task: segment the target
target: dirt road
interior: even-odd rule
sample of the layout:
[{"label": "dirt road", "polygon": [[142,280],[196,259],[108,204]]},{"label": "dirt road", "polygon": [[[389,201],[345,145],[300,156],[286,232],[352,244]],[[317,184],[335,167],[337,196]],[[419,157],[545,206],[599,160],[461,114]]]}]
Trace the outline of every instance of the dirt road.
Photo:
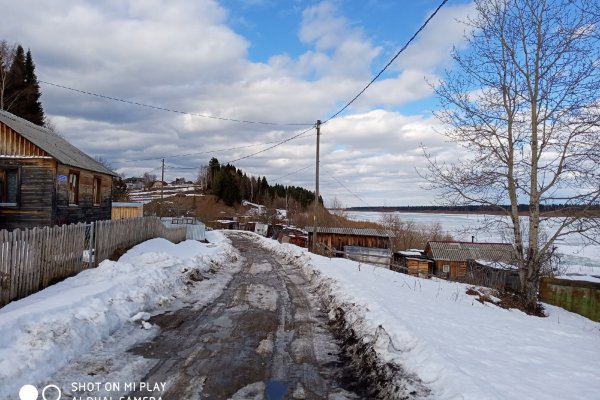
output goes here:
[{"label": "dirt road", "polygon": [[[228,235],[244,259],[243,266],[220,297],[201,312],[183,309],[168,315],[156,316],[150,321],[161,326],[161,334],[151,342],[140,345],[129,351],[159,361],[143,380],[152,382],[167,382],[167,389],[162,395],[162,399],[360,399],[360,389],[342,358],[337,342],[330,330],[327,319],[311,288],[298,269],[277,259],[269,252],[259,247],[247,236],[240,233]],[[151,395],[151,393],[135,392],[130,395]]]}]

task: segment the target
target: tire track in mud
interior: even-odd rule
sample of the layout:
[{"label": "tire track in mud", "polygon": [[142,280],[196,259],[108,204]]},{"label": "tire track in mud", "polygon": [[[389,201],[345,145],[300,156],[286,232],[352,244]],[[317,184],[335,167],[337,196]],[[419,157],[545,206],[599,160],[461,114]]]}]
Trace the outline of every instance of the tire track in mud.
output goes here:
[{"label": "tire track in mud", "polygon": [[[299,268],[278,260],[272,253],[260,247],[248,236],[241,233],[229,233],[229,237],[244,259],[243,267],[234,277],[221,296],[200,312],[188,308],[153,317],[151,321],[161,327],[161,334],[148,343],[143,343],[129,351],[157,361],[143,381],[167,383],[167,389],[161,394],[163,399],[350,399],[363,398],[365,392],[340,354],[340,347],[330,328],[327,316]],[[130,396],[150,396],[150,393],[136,392]]]}]

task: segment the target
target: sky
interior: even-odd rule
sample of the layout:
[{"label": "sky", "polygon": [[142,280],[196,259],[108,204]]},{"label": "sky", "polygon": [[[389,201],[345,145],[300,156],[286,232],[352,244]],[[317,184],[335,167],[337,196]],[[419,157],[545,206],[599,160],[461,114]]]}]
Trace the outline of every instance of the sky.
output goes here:
[{"label": "sky", "polygon": [[[5,18],[0,26],[0,39],[31,49],[41,89],[43,109],[61,135],[91,156],[106,159],[117,172],[129,177],[149,172],[160,176],[161,158],[165,158],[165,181],[181,177],[194,180],[199,168],[215,156],[221,163],[231,162],[249,175],[265,176],[270,184],[295,185],[315,190],[315,130],[253,157],[246,157],[310,128],[318,120],[327,120],[360,91],[376,75],[436,8],[440,1],[344,0],[314,1],[292,0],[191,0],[71,1],[49,2],[0,0]],[[430,83],[440,80],[445,69],[452,69],[451,49],[464,46],[464,19],[474,9],[470,2],[455,0],[447,3],[418,38],[353,105],[321,127],[320,192],[328,206],[337,198],[344,206],[436,205],[436,198],[419,175],[427,167],[422,147],[440,160],[455,158],[459,150],[440,135],[443,128],[432,112],[438,106]],[[170,110],[143,107],[61,88],[57,85]],[[270,124],[250,124],[199,116],[263,122]]]}]

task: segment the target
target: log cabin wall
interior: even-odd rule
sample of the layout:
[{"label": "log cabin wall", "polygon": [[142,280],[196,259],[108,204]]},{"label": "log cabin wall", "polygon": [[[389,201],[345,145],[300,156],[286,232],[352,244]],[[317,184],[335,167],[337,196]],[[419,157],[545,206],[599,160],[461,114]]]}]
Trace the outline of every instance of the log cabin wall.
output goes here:
[{"label": "log cabin wall", "polygon": [[[462,281],[466,279],[466,268],[467,264],[466,261],[457,261],[435,260],[435,266],[434,275],[442,278],[451,280]],[[443,266],[448,264],[450,269],[448,273],[443,272]]]},{"label": "log cabin wall", "polygon": [[56,163],[52,158],[33,158],[21,159],[0,157],[0,168],[15,168],[18,172],[17,205],[0,205],[0,229],[31,228],[37,226],[47,226],[53,224],[53,217],[55,185],[54,187]]},{"label": "log cabin wall", "polygon": [[[385,237],[341,234],[318,232],[317,238],[318,242],[326,244],[328,247],[333,248],[339,251],[343,251],[345,246],[355,246],[371,248],[389,248],[389,238]],[[309,235],[309,240],[312,244],[312,231]]]},{"label": "log cabin wall", "polygon": [[[111,219],[111,201],[112,177],[108,175],[68,166],[58,163],[57,172],[56,203],[55,224],[67,224],[81,222],[88,222]],[[69,177],[72,172],[78,175],[78,198],[76,203],[69,204]],[[100,183],[100,201],[95,205],[93,194],[94,196],[94,179],[98,179]]]}]

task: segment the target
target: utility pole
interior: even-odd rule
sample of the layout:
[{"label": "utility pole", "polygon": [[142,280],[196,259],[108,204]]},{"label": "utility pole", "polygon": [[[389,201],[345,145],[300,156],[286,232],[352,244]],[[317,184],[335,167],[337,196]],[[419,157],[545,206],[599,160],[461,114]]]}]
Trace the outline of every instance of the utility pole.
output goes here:
[{"label": "utility pole", "polygon": [[162,217],[163,208],[164,204],[163,202],[164,196],[164,167],[165,169],[164,162],[164,158],[162,159],[161,178],[161,194],[160,209],[160,213],[159,217]]},{"label": "utility pole", "polygon": [[312,249],[313,253],[316,253],[317,245],[317,236],[318,224],[317,217],[319,202],[319,169],[320,147],[320,129],[321,121],[317,119],[316,126],[317,137],[316,142],[316,174],[315,195],[314,218],[313,243]]}]

